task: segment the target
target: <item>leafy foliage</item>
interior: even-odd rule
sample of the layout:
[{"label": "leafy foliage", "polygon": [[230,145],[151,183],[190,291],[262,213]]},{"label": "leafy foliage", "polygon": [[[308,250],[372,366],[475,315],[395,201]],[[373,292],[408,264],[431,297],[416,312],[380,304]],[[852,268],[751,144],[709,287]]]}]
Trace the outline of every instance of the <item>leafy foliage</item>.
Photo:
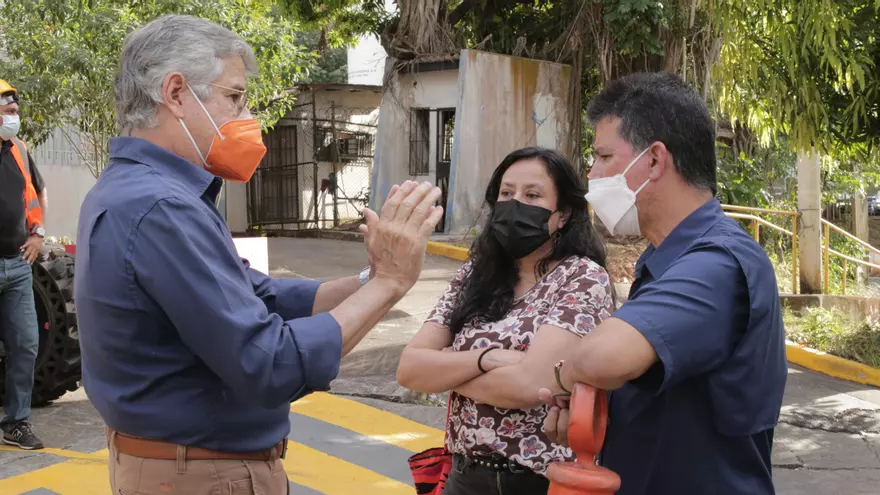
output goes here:
[{"label": "leafy foliage", "polygon": [[364,34],[374,34],[379,36],[383,30],[392,20],[392,16],[385,11],[385,0],[275,0],[290,19],[294,19],[306,29],[315,31],[319,33],[318,41],[316,46],[319,52],[323,50],[325,46],[338,47],[354,43],[358,36]]},{"label": "leafy foliage", "polygon": [[301,78],[299,82],[304,83],[346,83],[348,78],[347,65],[347,51],[345,47],[331,46],[318,50],[322,34],[318,32],[304,32],[297,36],[299,44],[305,49],[317,55],[318,59],[316,63],[312,65],[307,75]]},{"label": "leafy foliage", "polygon": [[880,4],[879,0],[751,0],[744,2],[722,2],[718,7],[725,39],[721,62],[716,72],[720,109],[732,118],[757,131],[765,144],[781,135],[787,135],[793,148],[801,150],[815,149],[826,154],[839,153],[850,145],[867,144],[866,152],[875,154],[880,132],[880,46],[880,25],[876,21]]},{"label": "leafy foliage", "polygon": [[33,146],[42,143],[53,129],[60,128],[95,175],[99,175],[108,160],[107,141],[115,132],[113,82],[123,41],[128,32],[165,13],[189,14],[212,20],[240,34],[254,48],[260,67],[260,75],[248,85],[249,100],[263,126],[270,126],[290,108],[294,99],[282,91],[301,79],[316,57],[297,42],[297,24],[283,17],[272,3],[253,0],[159,0],[150,2],[98,0],[38,0],[31,2],[14,2],[5,4],[3,36],[9,60],[0,62],[0,70],[21,92],[23,117],[22,134]]},{"label": "leafy foliage", "polygon": [[880,323],[873,319],[857,320],[848,314],[838,309],[829,310],[819,307],[803,309],[799,314],[789,310],[784,311],[784,321],[787,338],[799,344],[874,367],[880,368]]}]

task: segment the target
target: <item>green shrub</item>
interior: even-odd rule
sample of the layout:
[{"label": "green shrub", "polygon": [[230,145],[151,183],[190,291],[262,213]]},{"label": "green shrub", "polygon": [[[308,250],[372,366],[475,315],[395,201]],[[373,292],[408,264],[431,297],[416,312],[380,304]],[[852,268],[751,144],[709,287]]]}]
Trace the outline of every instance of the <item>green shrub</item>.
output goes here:
[{"label": "green shrub", "polygon": [[843,358],[880,368],[880,322],[872,319],[857,321],[848,314],[838,309],[806,308],[799,313],[786,309],[783,314],[787,338],[795,343]]}]

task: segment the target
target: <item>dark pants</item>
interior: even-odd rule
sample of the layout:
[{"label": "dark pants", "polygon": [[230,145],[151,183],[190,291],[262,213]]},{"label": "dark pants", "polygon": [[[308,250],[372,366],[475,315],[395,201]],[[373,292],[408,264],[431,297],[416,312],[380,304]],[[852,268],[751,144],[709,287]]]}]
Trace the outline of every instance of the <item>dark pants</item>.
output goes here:
[{"label": "dark pants", "polygon": [[39,344],[38,323],[33,290],[32,267],[22,260],[17,258],[0,258],[0,335],[3,339],[6,356],[6,371],[5,396],[3,402],[5,415],[2,421],[3,425],[28,418],[31,408],[31,397],[34,381],[34,368]]},{"label": "dark pants", "polygon": [[442,495],[545,495],[549,487],[549,480],[527,468],[516,465],[513,472],[509,469],[495,469],[481,466],[471,459],[456,454],[453,458],[453,466]]}]

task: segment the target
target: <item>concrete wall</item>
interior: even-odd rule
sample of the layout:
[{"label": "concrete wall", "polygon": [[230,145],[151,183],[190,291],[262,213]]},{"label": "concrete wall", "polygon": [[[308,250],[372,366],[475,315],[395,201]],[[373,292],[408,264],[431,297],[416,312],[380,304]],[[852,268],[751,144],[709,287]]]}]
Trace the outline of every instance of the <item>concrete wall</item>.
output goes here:
[{"label": "concrete wall", "polygon": [[392,185],[397,184],[409,179],[435,182],[436,166],[436,145],[437,123],[435,118],[429,119],[429,174],[412,176],[409,172],[410,109],[429,109],[456,108],[458,100],[458,70],[443,70],[438,71],[400,74],[386,89],[382,97],[379,116],[379,126],[371,185],[370,208],[376,210],[381,207]]},{"label": "concrete wall", "polygon": [[[372,35],[363,35],[358,38],[357,45],[347,48],[347,79],[349,84],[364,84],[381,86],[383,82],[384,68],[387,55],[378,38]],[[396,11],[396,0],[384,0],[384,8],[390,15]]]},{"label": "concrete wall", "polygon": [[470,50],[462,50],[459,69],[399,74],[386,90],[382,99],[372,184],[371,208],[380,209],[392,185],[410,179],[435,181],[435,168],[437,123],[435,118],[430,118],[429,139],[429,175],[409,176],[409,118],[412,108],[455,108],[455,128],[453,140],[449,193],[445,229],[446,233],[461,234],[469,230],[480,211],[487,183],[493,171],[507,154],[519,148],[535,144],[567,151],[571,137],[568,124],[568,96],[570,67],[553,63]]},{"label": "concrete wall", "polygon": [[37,164],[47,188],[48,205],[44,220],[46,232],[48,236],[69,238],[71,242],[75,242],[78,221],[81,204],[89,190],[93,187],[96,181],[89,168],[85,166],[71,165]]},{"label": "concrete wall", "polygon": [[75,242],[76,232],[81,204],[89,190],[94,186],[96,180],[91,171],[80,159],[75,150],[78,143],[78,138],[75,133],[68,133],[69,141],[59,127],[41,145],[31,147],[31,154],[46,185],[48,204],[44,217],[45,228],[48,236],[69,238],[71,242]]},{"label": "concrete wall", "polygon": [[867,318],[875,320],[880,317],[880,299],[854,296],[812,294],[780,294],[780,300],[784,308],[786,306],[795,311],[800,311],[806,308],[821,307],[827,310],[836,309],[846,313],[857,322]]},{"label": "concrete wall", "polygon": [[450,185],[450,202],[447,213],[446,232],[463,234],[473,225],[482,205],[486,186],[493,171],[508,153],[521,147],[537,145],[564,150],[569,149],[568,100],[570,66],[471,50],[462,50],[458,88],[459,100],[457,105]]}]

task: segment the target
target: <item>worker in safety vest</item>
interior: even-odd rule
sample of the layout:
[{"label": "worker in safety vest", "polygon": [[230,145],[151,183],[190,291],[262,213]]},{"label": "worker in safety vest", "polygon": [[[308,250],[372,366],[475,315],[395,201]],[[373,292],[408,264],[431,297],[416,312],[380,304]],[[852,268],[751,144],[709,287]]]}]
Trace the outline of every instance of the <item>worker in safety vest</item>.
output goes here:
[{"label": "worker in safety vest", "polygon": [[38,323],[33,290],[32,267],[44,242],[43,216],[46,203],[46,192],[43,181],[25,144],[17,138],[20,122],[17,90],[0,78],[0,165],[0,316],[0,336],[3,340],[6,356],[6,379],[3,405],[4,415],[0,425],[3,431],[2,442],[30,450],[43,448],[43,444],[33,432],[29,419],[36,358],[39,344]]}]

